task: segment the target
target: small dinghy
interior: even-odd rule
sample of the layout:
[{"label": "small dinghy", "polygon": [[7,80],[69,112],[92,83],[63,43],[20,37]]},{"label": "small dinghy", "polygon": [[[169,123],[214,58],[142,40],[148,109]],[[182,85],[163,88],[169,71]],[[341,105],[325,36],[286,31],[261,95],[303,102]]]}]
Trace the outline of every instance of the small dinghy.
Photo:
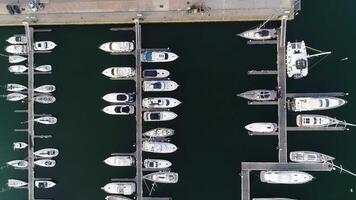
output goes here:
[{"label": "small dinghy", "polygon": [[48,72],[52,71],[52,66],[50,65],[41,65],[39,66],[38,66],[34,68],[36,71],[43,72]]},{"label": "small dinghy", "polygon": [[19,63],[24,61],[28,59],[27,58],[22,56],[16,55],[10,55],[9,58],[9,63]]},{"label": "small dinghy", "polygon": [[134,157],[130,156],[111,156],[104,160],[104,164],[105,163],[110,166],[120,167],[127,166],[134,166],[132,165],[136,162],[135,161]]},{"label": "small dinghy", "polygon": [[57,46],[54,42],[50,41],[38,41],[40,42],[35,42],[34,45],[34,50],[39,51],[47,51],[52,50]]},{"label": "small dinghy", "polygon": [[44,85],[40,86],[34,89],[35,92],[44,93],[50,93],[55,91],[56,89],[57,88],[53,85]]},{"label": "small dinghy", "polygon": [[165,154],[168,153],[172,153],[174,152],[178,149],[177,146],[171,143],[165,142],[157,142],[147,141],[143,141],[142,146],[142,151],[153,153],[161,153]]},{"label": "small dinghy", "polygon": [[147,137],[152,137],[154,138],[159,137],[168,137],[174,135],[174,130],[169,128],[155,128],[143,133],[143,135]]},{"label": "small dinghy", "polygon": [[8,165],[13,167],[16,168],[20,169],[24,169],[28,167],[28,162],[25,160],[15,160],[7,162]]},{"label": "small dinghy", "polygon": [[262,122],[258,122],[256,123],[252,123],[245,126],[245,130],[246,129],[251,132],[260,133],[271,133],[276,132],[277,128],[278,130],[278,125],[276,123]]},{"label": "small dinghy", "polygon": [[5,86],[7,91],[12,92],[19,92],[27,89],[27,87],[20,84],[10,83]]},{"label": "small dinghy", "polygon": [[51,159],[42,159],[34,161],[34,164],[38,166],[50,168],[55,166],[56,165],[56,161]]},{"label": "small dinghy", "polygon": [[50,104],[55,102],[56,100],[57,99],[53,96],[47,95],[38,95],[40,96],[36,96],[34,97],[34,101],[35,101],[42,104]]},{"label": "small dinghy", "polygon": [[24,99],[28,96],[20,93],[11,93],[6,95],[6,100],[11,101],[19,101]]},{"label": "small dinghy", "polygon": [[43,158],[53,158],[59,155],[59,150],[54,148],[44,148],[46,149],[42,149],[35,152],[34,153],[35,156]]},{"label": "small dinghy", "polygon": [[146,51],[141,54],[141,58],[142,62],[170,62],[176,60],[178,57],[178,55],[174,53],[170,52],[162,51]]},{"label": "small dinghy", "polygon": [[48,125],[52,125],[57,123],[57,119],[56,117],[48,116],[43,116],[45,117],[41,117],[34,119],[34,121],[39,123]]},{"label": "small dinghy", "polygon": [[167,78],[170,74],[171,73],[167,70],[161,69],[146,69],[148,70],[143,70],[143,77],[146,78]]},{"label": "small dinghy", "polygon": [[99,50],[100,49],[106,52],[112,53],[129,52],[133,51],[134,49],[134,43],[132,42],[123,41],[121,42],[107,42],[99,46]]},{"label": "small dinghy", "polygon": [[28,144],[27,146],[27,143],[23,142],[14,142],[13,144],[13,148],[14,150],[18,150],[27,148]]},{"label": "small dinghy", "polygon": [[104,75],[110,78],[116,79],[125,78],[129,78],[134,77],[136,73],[135,68],[129,67],[111,67],[106,69],[101,73]]},{"label": "small dinghy", "polygon": [[154,111],[152,112],[144,112],[143,117],[144,121],[167,121],[175,119],[178,115],[176,113],[169,111]]},{"label": "small dinghy", "polygon": [[12,54],[25,55],[27,54],[27,46],[25,45],[10,45],[6,47],[5,50],[7,52]]},{"label": "small dinghy", "polygon": [[143,84],[143,91],[173,91],[177,89],[179,85],[176,82],[167,80],[165,81],[144,81]]},{"label": "small dinghy", "polygon": [[335,158],[321,153],[310,151],[294,151],[290,152],[290,160],[294,162],[305,163],[321,163],[333,161]]},{"label": "small dinghy", "polygon": [[173,183],[177,183],[178,181],[178,173],[172,172],[154,172],[143,176],[144,179],[154,182],[159,183],[164,183],[168,184]]},{"label": "small dinghy", "polygon": [[8,184],[7,182],[8,187],[13,188],[23,188],[27,186],[27,182],[21,181],[22,180],[12,179],[8,179]]},{"label": "small dinghy", "polygon": [[113,194],[131,195],[136,191],[136,184],[133,182],[112,182],[107,184],[103,187],[100,189],[103,189],[106,193]]},{"label": "small dinghy", "polygon": [[105,200],[131,200],[133,199],[124,196],[118,195],[109,195],[105,197]]},{"label": "small dinghy", "polygon": [[154,169],[163,169],[168,168],[173,165],[172,164],[170,161],[161,159],[145,159],[144,162],[144,166],[145,168]]},{"label": "small dinghy", "polygon": [[8,69],[10,72],[15,73],[22,73],[26,71],[27,71],[28,68],[24,65],[11,65]]},{"label": "small dinghy", "polygon": [[133,93],[110,93],[105,95],[101,98],[104,100],[111,103],[130,103],[135,101],[135,94]]},{"label": "small dinghy", "polygon": [[144,98],[142,101],[142,106],[146,108],[153,108],[157,109],[162,108],[162,109],[167,108],[172,108],[177,106],[181,104],[182,103],[178,100],[174,98],[166,97],[150,97],[148,98]]},{"label": "small dinghy", "polygon": [[55,182],[51,181],[47,181],[37,180],[36,182],[35,180],[35,185],[37,188],[44,189],[51,188],[55,186],[56,184]]},{"label": "small dinghy", "polygon": [[13,36],[8,38],[6,41],[11,44],[25,44],[27,43],[27,39],[26,35],[22,34],[15,34],[17,35],[13,35]]},{"label": "small dinghy", "polygon": [[110,105],[112,106],[107,106],[101,110],[104,112],[111,115],[129,115],[134,113],[134,106],[128,105]]}]

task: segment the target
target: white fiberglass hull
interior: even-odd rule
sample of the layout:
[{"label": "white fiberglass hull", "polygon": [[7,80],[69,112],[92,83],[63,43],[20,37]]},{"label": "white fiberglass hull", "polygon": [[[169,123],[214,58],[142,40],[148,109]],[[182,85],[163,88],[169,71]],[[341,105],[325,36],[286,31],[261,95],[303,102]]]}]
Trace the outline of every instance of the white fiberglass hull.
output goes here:
[{"label": "white fiberglass hull", "polygon": [[39,123],[48,125],[52,125],[57,123],[57,119],[56,117],[44,116],[46,117],[41,117],[34,119],[34,121]]},{"label": "white fiberglass hull", "polygon": [[54,187],[56,184],[55,182],[51,181],[44,181],[38,180],[40,181],[35,181],[35,186],[38,188],[43,188],[45,189]]},{"label": "white fiberglass hull", "polygon": [[245,130],[246,129],[251,132],[262,133],[272,133],[276,131],[278,127],[279,126],[275,123],[263,122],[258,122],[256,123],[252,123],[245,126]]},{"label": "white fiberglass hull", "polygon": [[294,171],[261,171],[260,178],[261,178],[261,182],[264,182],[272,184],[302,184],[306,183],[310,181],[314,178],[313,176],[309,174],[304,172]]},{"label": "white fiberglass hull", "polygon": [[307,111],[322,110],[334,109],[342,106],[347,103],[347,101],[340,98],[334,97],[298,97],[291,100],[291,110],[297,112]]},{"label": "white fiberglass hull", "polygon": [[131,195],[136,191],[136,187],[135,183],[131,182],[112,182],[114,183],[109,183],[107,184],[103,187],[102,188],[104,191],[110,194],[116,194],[127,195]]},{"label": "white fiberglass hull", "polygon": [[173,91],[177,89],[179,85],[176,82],[172,81],[144,81],[143,84],[143,90],[147,92],[150,91]]},{"label": "white fiberglass hull", "polygon": [[35,152],[34,151],[34,155],[41,158],[53,158],[59,155],[59,151],[58,149],[50,148],[46,148],[44,149],[39,150]]},{"label": "white fiberglass hull", "polygon": [[134,68],[130,67],[112,67],[108,68],[103,71],[102,70],[102,74],[108,77],[113,79],[128,78],[134,77],[136,72]]},{"label": "white fiberglass hull", "polygon": [[134,49],[134,44],[133,42],[129,42],[125,41],[127,42],[107,42],[99,46],[99,50],[100,49],[106,52],[112,53],[129,52],[133,51]]},{"label": "white fiberglass hull", "polygon": [[154,169],[163,169],[168,168],[172,166],[172,163],[170,161],[161,159],[145,159],[144,162],[144,166],[145,168]]},{"label": "white fiberglass hull", "polygon": [[171,153],[175,152],[178,148],[174,144],[166,142],[159,142],[143,141],[143,143],[142,150],[146,152],[157,153]]},{"label": "white fiberglass hull", "polygon": [[8,38],[6,41],[11,44],[26,44],[27,42],[27,40],[26,35],[20,34],[19,34]]},{"label": "white fiberglass hull", "polygon": [[22,73],[26,71],[27,71],[28,68],[24,65],[11,65],[8,69],[10,72],[15,73]]},{"label": "white fiberglass hull", "polygon": [[169,121],[175,119],[178,115],[176,113],[169,111],[155,111],[151,112],[145,112],[143,113],[143,117],[144,121]]},{"label": "white fiberglass hull", "polygon": [[13,149],[15,150],[19,149],[23,149],[27,148],[28,144],[24,142],[14,142],[13,145]]},{"label": "white fiberglass hull", "polygon": [[27,182],[25,182],[20,180],[14,179],[8,179],[8,184],[7,182],[8,187],[13,188],[22,188],[26,186],[27,186]]},{"label": "white fiberglass hull", "polygon": [[34,99],[35,102],[43,104],[50,104],[55,102],[56,100],[57,99],[53,96],[47,95],[38,95],[40,96],[35,96]]},{"label": "white fiberglass hull", "polygon": [[110,166],[120,167],[127,166],[133,166],[133,165],[135,161],[133,157],[131,156],[111,156],[104,160],[104,164],[105,163]]},{"label": "white fiberglass hull", "polygon": [[36,72],[37,71],[42,72],[50,72],[52,70],[52,66],[50,65],[41,65],[37,67],[35,67]]},{"label": "white fiberglass hull", "polygon": [[173,129],[165,128],[155,128],[143,133],[144,136],[149,137],[154,137],[152,138],[159,137],[168,137],[174,135],[174,131]]},{"label": "white fiberglass hull", "polygon": [[168,184],[177,183],[178,181],[178,173],[170,172],[155,172],[143,176],[144,179],[154,182],[159,183],[164,183]]},{"label": "white fiberglass hull", "polygon": [[129,115],[134,113],[134,106],[128,105],[110,105],[112,106],[107,106],[101,110],[107,114],[114,115]]},{"label": "white fiberglass hull", "polygon": [[24,55],[28,54],[27,53],[27,46],[25,45],[10,45],[6,47],[5,50],[7,52],[11,54]]},{"label": "white fiberglass hull", "polygon": [[303,114],[301,115],[297,115],[296,120],[296,122],[297,126],[302,127],[308,127],[312,128],[323,127],[327,127],[333,125],[334,125],[338,122],[335,120],[327,116],[321,115],[307,114]]},{"label": "white fiberglass hull", "polygon": [[7,162],[7,164],[15,168],[23,169],[28,167],[28,162],[25,160],[15,160]]},{"label": "white fiberglass hull", "polygon": [[134,101],[134,97],[133,94],[129,93],[110,93],[105,95],[101,98],[104,100],[111,103],[127,103],[132,102]]},{"label": "white fiberglass hull", "polygon": [[181,104],[182,103],[178,100],[174,98],[166,97],[150,97],[148,98],[143,98],[142,102],[142,106],[146,108],[163,108],[161,109],[168,108],[172,108],[177,106]]},{"label": "white fiberglass hull", "polygon": [[19,63],[24,61],[28,59],[27,58],[22,56],[16,55],[10,55],[9,58],[9,63]]},{"label": "white fiberglass hull", "polygon": [[34,50],[39,51],[47,51],[52,50],[57,46],[54,42],[50,41],[37,41],[39,42],[35,42],[34,45]]},{"label": "white fiberglass hull", "polygon": [[178,55],[174,53],[170,52],[160,51],[147,51],[141,54],[141,58],[142,62],[170,62],[176,60],[178,57]]},{"label": "white fiberglass hull", "polygon": [[248,30],[239,34],[238,35],[244,38],[252,40],[268,40],[273,39],[277,37],[277,34],[275,29],[251,29],[253,30]]},{"label": "white fiberglass hull", "polygon": [[294,151],[290,152],[290,160],[294,162],[305,163],[320,163],[329,162],[335,159],[336,158],[327,155],[316,152],[310,151]]},{"label": "white fiberglass hull", "polygon": [[7,95],[6,94],[6,99],[9,101],[19,101],[24,99],[28,96],[20,93],[11,93]]},{"label": "white fiberglass hull", "polygon": [[6,90],[10,92],[18,92],[23,91],[27,89],[27,87],[19,84],[9,83],[11,84],[7,84],[6,86]]},{"label": "white fiberglass hull", "polygon": [[41,86],[40,86],[34,89],[35,92],[44,93],[50,93],[55,91],[56,89],[55,85],[43,85]]},{"label": "white fiberglass hull", "polygon": [[56,165],[56,161],[51,159],[42,159],[34,161],[34,164],[41,167],[45,167],[50,168],[55,166]]},{"label": "white fiberglass hull", "polygon": [[143,77],[146,78],[151,78],[153,79],[158,78],[167,78],[170,74],[171,73],[167,70],[163,69],[146,69],[148,70],[143,70]]}]

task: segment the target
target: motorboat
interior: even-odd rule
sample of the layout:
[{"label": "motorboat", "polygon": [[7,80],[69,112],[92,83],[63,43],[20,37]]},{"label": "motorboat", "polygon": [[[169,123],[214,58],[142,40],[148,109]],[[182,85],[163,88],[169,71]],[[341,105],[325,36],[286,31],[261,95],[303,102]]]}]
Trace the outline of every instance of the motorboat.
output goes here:
[{"label": "motorboat", "polygon": [[125,78],[129,78],[134,77],[136,73],[135,68],[129,67],[111,67],[106,69],[101,73],[104,75],[110,78],[116,79]]},{"label": "motorboat", "polygon": [[55,117],[49,116],[45,116],[43,117],[35,118],[34,121],[39,123],[48,125],[52,125],[57,123],[57,118]]},{"label": "motorboat", "polygon": [[52,66],[50,65],[41,65],[39,66],[38,66],[34,68],[36,71],[43,72],[48,72],[52,71]]},{"label": "motorboat", "polygon": [[143,77],[146,78],[167,78],[170,74],[171,73],[167,70],[163,69],[145,69],[147,70],[143,70]]},{"label": "motorboat", "polygon": [[144,179],[154,182],[159,183],[177,183],[178,181],[178,173],[172,172],[154,172],[143,176]]},{"label": "motorboat", "polygon": [[56,165],[56,161],[51,159],[42,159],[34,161],[34,164],[41,167],[45,167],[50,168],[55,166]]},{"label": "motorboat", "polygon": [[254,90],[248,91],[238,94],[238,96],[239,96],[246,99],[253,101],[272,101],[277,99],[277,91],[273,90],[257,89],[259,90]]},{"label": "motorboat", "polygon": [[109,105],[111,106],[106,106],[106,107],[102,109],[102,111],[108,114],[113,115],[129,115],[134,113],[134,106],[128,105]]},{"label": "motorboat", "polygon": [[179,57],[175,53],[163,51],[146,51],[141,54],[141,61],[144,62],[170,62],[175,60]]},{"label": "motorboat", "polygon": [[59,155],[59,150],[54,148],[47,148],[39,150],[35,152],[34,151],[34,155],[41,158],[53,158]]},{"label": "motorboat", "polygon": [[294,151],[290,152],[290,160],[294,162],[307,163],[321,163],[333,161],[335,158],[321,153],[310,151]]},{"label": "motorboat", "polygon": [[133,166],[135,162],[135,160],[133,156],[111,156],[104,160],[104,161],[107,165],[119,167],[124,166]]},{"label": "motorboat", "polygon": [[294,200],[296,199],[286,198],[252,198],[252,200]]},{"label": "motorboat", "polygon": [[25,44],[27,43],[27,39],[26,35],[22,34],[18,34],[14,35],[8,38],[6,41],[11,44]]},{"label": "motorboat", "polygon": [[24,65],[11,65],[8,69],[10,72],[15,73],[25,73],[23,72],[27,71],[28,68]]},{"label": "motorboat", "polygon": [[295,97],[297,98],[293,98],[290,102],[290,107],[289,105],[290,110],[297,112],[307,111],[322,110],[333,109],[342,106],[347,103],[347,101],[340,98],[334,97]]},{"label": "motorboat", "polygon": [[16,150],[28,148],[26,147],[28,146],[27,143],[23,142],[14,142],[13,145],[13,149]]},{"label": "motorboat", "polygon": [[105,200],[131,200],[133,199],[124,196],[118,195],[109,195],[105,197]]},{"label": "motorboat", "polygon": [[34,89],[35,92],[44,93],[50,93],[55,91],[56,89],[55,85],[43,85],[41,86],[40,86]]},{"label": "motorboat", "polygon": [[7,182],[8,187],[13,188],[23,188],[27,186],[27,182],[21,181],[23,180],[12,179],[8,179],[8,184]]},{"label": "motorboat", "polygon": [[154,169],[163,169],[168,168],[173,165],[172,164],[170,161],[161,159],[145,159],[144,162],[144,166],[145,168]]},{"label": "motorboat", "polygon": [[35,182],[34,182],[36,187],[38,188],[45,189],[54,187],[56,184],[56,183],[52,181],[42,180],[35,180]]},{"label": "motorboat", "polygon": [[167,137],[174,135],[175,130],[168,128],[155,128],[143,133],[144,136],[149,137],[157,138],[158,136],[158,138]]},{"label": "motorboat", "polygon": [[264,182],[274,184],[302,184],[306,183],[310,181],[314,178],[313,176],[307,173],[298,171],[261,171],[260,176],[261,182]]},{"label": "motorboat", "polygon": [[254,29],[253,29],[245,31],[237,35],[239,36],[247,39],[254,40],[268,40],[272,39],[277,38],[277,34],[276,29],[275,29],[258,28]]},{"label": "motorboat", "polygon": [[35,42],[34,45],[34,50],[39,51],[48,51],[52,50],[57,46],[54,42],[50,41],[37,41],[39,42]]},{"label": "motorboat", "polygon": [[8,165],[13,167],[16,168],[20,169],[24,169],[28,167],[28,162],[25,160],[15,160],[7,162]]},{"label": "motorboat", "polygon": [[27,87],[20,84],[10,83],[5,86],[7,91],[14,92],[18,92],[23,91],[27,89]]},{"label": "motorboat", "polygon": [[143,141],[142,151],[154,153],[171,153],[175,152],[178,149],[177,146],[171,143],[165,142],[159,142],[147,141]]},{"label": "motorboat", "polygon": [[144,121],[167,121],[175,119],[178,115],[176,113],[169,111],[151,111],[153,112],[148,111],[143,113],[143,117]]},{"label": "motorboat", "polygon": [[9,58],[9,63],[19,63],[24,61],[28,59],[27,58],[22,56],[16,55],[10,55]]},{"label": "motorboat", "polygon": [[177,89],[179,85],[176,82],[168,80],[164,80],[162,81],[144,81],[143,84],[143,91],[173,91]]},{"label": "motorboat", "polygon": [[325,127],[336,126],[340,125],[345,126],[349,125],[350,126],[356,126],[355,124],[348,123],[344,121],[337,120],[336,118],[332,118],[324,115],[306,114],[300,114],[302,115],[297,115],[296,120],[296,122],[297,126],[302,127],[316,128]]},{"label": "motorboat", "polygon": [[245,126],[245,130],[246,129],[251,132],[260,133],[272,133],[277,131],[278,127],[279,126],[275,123],[265,122],[255,122],[257,123],[252,123]]},{"label": "motorboat", "polygon": [[300,41],[302,42],[288,42],[287,45],[286,57],[287,59],[286,63],[287,73],[288,77],[292,77],[295,79],[299,79],[304,77],[307,76],[308,72],[308,59],[312,57],[316,57],[318,56],[330,54],[332,52],[320,52],[316,54],[312,55],[308,55],[307,52],[307,46],[306,46],[304,41]]},{"label": "motorboat", "polygon": [[105,95],[101,98],[104,100],[111,103],[131,103],[135,101],[135,94],[133,93],[110,93]]},{"label": "motorboat", "polygon": [[136,184],[133,182],[112,182],[107,184],[103,187],[102,188],[104,191],[110,194],[117,194],[128,195],[132,195],[136,190]]},{"label": "motorboat", "polygon": [[27,95],[19,93],[11,93],[6,95],[6,100],[11,101],[19,101],[24,99],[28,96]]},{"label": "motorboat", "polygon": [[142,102],[142,106],[146,108],[152,108],[156,109],[163,108],[161,109],[171,108],[175,107],[181,104],[182,103],[178,100],[174,98],[166,97],[151,97],[147,98],[143,98]]},{"label": "motorboat", "polygon": [[129,52],[133,51],[134,49],[134,44],[133,42],[129,42],[125,41],[123,42],[107,42],[99,46],[99,50],[100,49],[106,52],[112,53]]},{"label": "motorboat", "polygon": [[49,95],[40,95],[36,96],[33,98],[34,100],[35,101],[42,104],[50,104],[55,102],[56,100],[57,99],[53,96]]},{"label": "motorboat", "polygon": [[27,46],[25,45],[10,45],[6,47],[5,50],[7,52],[12,54],[21,55],[26,55],[28,51],[27,48]]}]

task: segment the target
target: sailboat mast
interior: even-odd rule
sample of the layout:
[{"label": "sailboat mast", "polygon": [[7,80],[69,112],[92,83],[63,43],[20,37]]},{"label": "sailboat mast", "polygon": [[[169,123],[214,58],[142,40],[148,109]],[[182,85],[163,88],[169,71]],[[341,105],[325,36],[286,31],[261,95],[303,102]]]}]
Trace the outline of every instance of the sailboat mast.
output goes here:
[{"label": "sailboat mast", "polygon": [[307,55],[307,58],[315,57],[324,55],[328,55],[332,53],[333,52],[328,51],[330,52],[324,52],[311,55]]}]

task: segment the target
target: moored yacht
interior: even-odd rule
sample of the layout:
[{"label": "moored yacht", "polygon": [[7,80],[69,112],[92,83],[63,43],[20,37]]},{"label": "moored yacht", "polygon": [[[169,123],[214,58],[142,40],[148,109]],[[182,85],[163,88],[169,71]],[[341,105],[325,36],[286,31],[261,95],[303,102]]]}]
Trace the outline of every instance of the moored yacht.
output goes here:
[{"label": "moored yacht", "polygon": [[254,90],[248,91],[238,94],[238,96],[239,96],[246,99],[253,101],[269,101],[276,100],[277,98],[277,91],[273,90],[257,89],[259,90]]},{"label": "moored yacht", "polygon": [[10,83],[5,86],[7,91],[14,92],[19,92],[27,89],[27,87],[20,84]]},{"label": "moored yacht", "polygon": [[27,95],[19,93],[11,93],[6,95],[6,100],[11,101],[19,101],[24,99],[28,96]]},{"label": "moored yacht", "polygon": [[27,39],[26,35],[22,34],[18,34],[14,35],[8,38],[6,41],[11,44],[25,44],[27,43]]},{"label": "moored yacht", "polygon": [[319,163],[328,162],[334,160],[335,158],[321,153],[310,151],[292,151],[294,152],[290,152],[290,160],[294,162],[307,163]]},{"label": "moored yacht", "polygon": [[52,50],[57,46],[54,42],[50,41],[37,41],[39,42],[35,42],[34,45],[34,50],[39,51],[47,51]]},{"label": "moored yacht", "polygon": [[134,106],[128,105],[109,105],[111,106],[106,106],[106,107],[102,109],[102,111],[108,114],[113,115],[129,115],[134,113]]},{"label": "moored yacht", "polygon": [[118,195],[109,195],[105,197],[105,200],[131,200],[133,199],[124,196]]},{"label": "moored yacht", "polygon": [[168,128],[155,128],[143,133],[144,136],[149,137],[154,137],[152,138],[161,137],[168,137],[174,135],[175,130]]},{"label": "moored yacht", "polygon": [[178,181],[178,173],[172,172],[154,172],[143,176],[144,179],[154,182],[159,183],[177,183]]},{"label": "moored yacht", "polygon": [[27,58],[22,56],[16,55],[10,55],[9,58],[9,63],[19,63],[24,61],[28,59]]},{"label": "moored yacht", "polygon": [[113,166],[133,166],[135,162],[135,160],[133,156],[111,156],[107,158],[103,161],[108,165]]},{"label": "moored yacht", "polygon": [[172,108],[177,106],[181,104],[182,103],[178,100],[174,98],[166,97],[150,97],[148,98],[143,98],[142,102],[142,106],[146,108],[156,108],[154,109],[161,108]]},{"label": "moored yacht", "polygon": [[334,97],[295,97],[297,98],[293,98],[290,102],[290,109],[293,111],[298,112],[305,111],[324,110],[337,108],[347,103],[347,101],[340,98]]},{"label": "moored yacht", "polygon": [[56,183],[52,181],[42,180],[35,180],[35,185],[37,188],[41,188],[45,189],[54,187],[56,184]]},{"label": "moored yacht", "polygon": [[51,159],[42,159],[34,161],[34,164],[41,167],[45,167],[50,168],[55,166],[56,165],[56,161]]},{"label": "moored yacht", "polygon": [[7,69],[11,72],[14,73],[22,73],[26,71],[27,71],[27,67],[24,65],[12,65]]},{"label": "moored yacht", "polygon": [[125,78],[130,78],[135,76],[136,72],[134,68],[130,67],[111,67],[106,69],[101,73],[104,75],[110,78],[116,79]]},{"label": "moored yacht", "polygon": [[146,51],[141,54],[141,58],[142,62],[170,62],[175,60],[179,57],[175,53],[163,51]]},{"label": "moored yacht", "polygon": [[110,93],[105,95],[101,98],[104,100],[111,103],[131,103],[135,101],[135,94],[133,93]]},{"label": "moored yacht", "polygon": [[56,89],[55,85],[43,85],[41,86],[40,86],[34,89],[35,92],[44,93],[50,93],[55,91]]},{"label": "moored yacht", "polygon": [[146,78],[167,78],[170,74],[171,73],[167,70],[163,69],[145,69],[147,70],[143,70],[143,77]]},{"label": "moored yacht", "polygon": [[8,187],[13,188],[23,188],[27,186],[27,182],[21,181],[22,180],[12,179],[8,179],[8,184],[7,182]]},{"label": "moored yacht", "polygon": [[50,104],[55,102],[56,100],[57,99],[53,96],[49,95],[40,95],[36,96],[33,98],[35,102],[37,102],[43,104]]},{"label": "moored yacht", "polygon": [[277,38],[277,34],[276,29],[275,29],[258,28],[254,29],[253,29],[245,31],[237,35],[239,36],[247,39],[254,40],[268,40],[272,39]]},{"label": "moored yacht", "polygon": [[296,122],[297,126],[302,127],[317,128],[322,127],[339,126],[337,125],[348,126],[346,125],[352,126],[356,126],[355,124],[347,123],[346,121],[342,121],[335,119],[337,118],[332,118],[324,115],[306,114],[300,114],[302,115],[297,115],[296,120]]},{"label": "moored yacht", "polygon": [[10,45],[6,47],[5,50],[7,52],[13,54],[22,55],[26,55],[28,50],[27,51],[27,46],[25,45]]},{"label": "moored yacht", "polygon": [[45,116],[43,117],[35,118],[34,121],[42,124],[50,125],[58,123],[57,122],[57,118],[55,117],[49,116]]},{"label": "moored yacht", "polygon": [[104,191],[110,194],[117,194],[128,195],[132,195],[136,190],[136,184],[133,182],[112,182],[107,184],[103,187],[102,188]]},{"label": "moored yacht", "polygon": [[145,159],[144,162],[144,166],[145,168],[154,169],[163,169],[168,168],[173,165],[172,164],[170,161],[161,159]]},{"label": "moored yacht", "polygon": [[313,176],[307,173],[298,171],[261,171],[260,175],[261,181],[261,182],[265,182],[273,184],[302,184],[306,183],[310,181],[314,178]]},{"label": "moored yacht", "polygon": [[39,66],[38,66],[34,68],[36,71],[43,72],[50,72],[52,70],[52,66],[50,65],[41,65]]},{"label": "moored yacht", "polygon": [[143,84],[143,90],[146,91],[173,91],[177,89],[179,85],[176,82],[168,80],[163,80],[165,81],[144,81]]},{"label": "moored yacht", "polygon": [[59,150],[54,148],[47,148],[39,150],[35,152],[34,151],[34,155],[41,158],[53,158],[59,155]]},{"label": "moored yacht", "polygon": [[13,149],[16,150],[28,148],[26,147],[28,146],[27,143],[23,142],[14,142],[13,145]]},{"label": "moored yacht", "polygon": [[279,126],[275,123],[265,122],[255,122],[257,123],[252,123],[245,126],[245,130],[246,129],[251,132],[262,133],[272,133],[277,131],[278,127]]},{"label": "moored yacht", "polygon": [[15,160],[7,162],[7,164],[15,168],[24,169],[28,167],[28,162],[25,160]]},{"label": "moored yacht", "polygon": [[100,49],[107,52],[112,53],[129,52],[130,52],[134,50],[134,43],[132,42],[122,41],[124,42],[107,42],[99,46],[99,50]]},{"label": "moored yacht", "polygon": [[169,111],[154,111],[150,112],[145,112],[143,113],[143,117],[144,121],[167,121],[175,119],[178,115],[176,113]]},{"label": "moored yacht", "polygon": [[147,141],[143,141],[142,150],[142,151],[154,153],[171,153],[175,152],[178,148],[174,144],[166,142],[159,142]]}]

